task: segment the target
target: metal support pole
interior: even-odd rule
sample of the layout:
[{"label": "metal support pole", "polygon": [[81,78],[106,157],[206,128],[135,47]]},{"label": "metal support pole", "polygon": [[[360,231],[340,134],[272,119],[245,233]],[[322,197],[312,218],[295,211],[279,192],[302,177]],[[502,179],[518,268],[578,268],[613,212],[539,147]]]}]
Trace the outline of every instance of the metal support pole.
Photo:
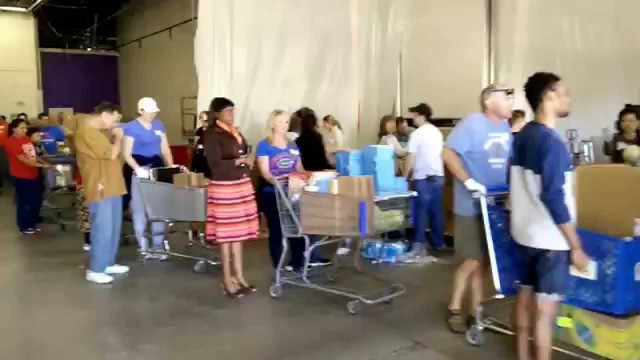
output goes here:
[{"label": "metal support pole", "polygon": [[495,0],[485,0],[486,18],[486,38],[485,61],[486,66],[485,73],[485,80],[486,84],[490,84],[496,82],[496,62],[495,39],[495,4]]}]

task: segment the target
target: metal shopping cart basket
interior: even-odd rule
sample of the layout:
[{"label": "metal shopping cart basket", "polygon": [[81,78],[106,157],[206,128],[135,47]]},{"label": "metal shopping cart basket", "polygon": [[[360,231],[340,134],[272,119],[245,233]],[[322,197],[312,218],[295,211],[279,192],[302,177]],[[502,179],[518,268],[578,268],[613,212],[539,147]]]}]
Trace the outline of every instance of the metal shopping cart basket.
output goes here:
[{"label": "metal shopping cart basket", "polygon": [[[160,222],[165,224],[165,230],[163,234],[175,233],[174,228],[175,223],[202,223],[206,222],[207,188],[189,188],[158,181],[134,178],[133,181],[137,181],[148,222],[147,229],[152,229],[151,224]],[[176,257],[197,260],[192,270],[197,273],[204,273],[207,265],[219,266],[217,254],[210,258],[196,256],[174,251],[170,245],[169,238],[165,237],[163,245],[163,251],[149,251]],[[209,245],[201,234],[195,234],[190,228],[186,248],[189,249],[195,246],[211,251],[216,251],[215,247]],[[159,234],[148,234],[151,236]]]},{"label": "metal shopping cart basket", "polygon": [[[270,295],[274,298],[279,298],[282,294],[284,285],[289,285],[311,289],[348,298],[347,309],[349,313],[354,314],[359,312],[363,304],[370,305],[385,303],[389,303],[395,298],[405,293],[407,289],[404,285],[387,281],[370,273],[366,274],[370,278],[381,284],[379,289],[371,295],[361,293],[351,288],[344,288],[322,283],[314,270],[312,274],[309,267],[312,252],[318,248],[341,243],[345,241],[345,236],[333,236],[334,234],[305,234],[301,225],[301,203],[294,195],[290,196],[288,186],[288,177],[282,177],[275,180],[276,199],[283,236],[283,252],[275,271],[275,282],[270,288]],[[353,236],[361,239],[366,233],[357,230],[363,228],[368,222],[372,222],[371,213],[367,214],[366,208],[361,200],[347,196],[328,194],[314,194],[320,198],[325,197],[343,198],[344,203],[361,210],[348,215],[352,222],[351,226],[355,229]],[[284,275],[284,266],[289,246],[289,240],[298,241],[304,241],[304,264],[300,274]],[[385,203],[388,207],[394,204],[403,206],[400,210],[408,214],[410,207],[409,198],[415,194],[412,193],[391,195],[377,199],[380,204]],[[336,281],[339,268],[334,260],[334,266],[325,274],[327,282],[332,283]],[[358,274],[365,274],[358,266],[359,252],[355,251],[354,267]],[[317,205],[319,217],[324,215],[320,200]],[[311,242],[312,236],[321,238],[317,241]],[[392,229],[383,229],[387,231]]]},{"label": "metal shopping cart basket", "polygon": [[[478,195],[489,257],[492,282],[496,293],[492,298],[484,302],[480,308],[475,310],[475,323],[470,326],[466,334],[467,341],[474,346],[481,346],[485,343],[483,331],[487,329],[494,332],[511,336],[515,334],[508,321],[497,317],[487,315],[484,309],[493,307],[499,309],[500,305],[505,305],[504,298],[516,296],[520,270],[519,252],[510,232],[510,213],[506,206],[508,195],[508,188],[490,189],[488,195],[482,196]],[[556,345],[552,348],[558,352],[577,358],[588,360],[595,359],[565,348]],[[506,311],[507,316],[511,315],[510,311]],[[505,304],[512,307],[511,303]]]},{"label": "metal shopping cart basket", "polygon": [[74,175],[77,170],[76,165],[76,158],[72,155],[58,154],[60,155],[49,155],[43,156],[43,159],[53,166],[43,169],[43,177],[44,185],[46,190],[44,194],[42,210],[45,214],[48,213],[52,214],[55,221],[61,231],[65,231],[67,226],[75,223],[76,188],[77,186]]}]

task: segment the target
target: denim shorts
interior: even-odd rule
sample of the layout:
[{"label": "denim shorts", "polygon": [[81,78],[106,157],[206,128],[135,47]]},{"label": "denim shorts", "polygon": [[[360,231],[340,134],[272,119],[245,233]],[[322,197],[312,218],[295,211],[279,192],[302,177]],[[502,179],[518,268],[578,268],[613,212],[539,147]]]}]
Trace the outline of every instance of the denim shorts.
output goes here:
[{"label": "denim shorts", "polygon": [[521,253],[522,269],[520,283],[521,286],[531,288],[536,295],[559,301],[563,300],[568,283],[569,277],[570,255],[569,251],[559,251],[540,249],[522,246]]}]

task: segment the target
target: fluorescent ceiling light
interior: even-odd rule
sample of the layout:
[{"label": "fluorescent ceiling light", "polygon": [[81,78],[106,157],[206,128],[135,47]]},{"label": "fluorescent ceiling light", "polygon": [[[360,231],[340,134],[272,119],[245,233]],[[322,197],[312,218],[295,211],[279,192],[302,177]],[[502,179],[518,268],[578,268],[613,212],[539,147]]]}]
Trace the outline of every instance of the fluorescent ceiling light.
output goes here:
[{"label": "fluorescent ceiling light", "polygon": [[19,12],[27,12],[27,9],[22,7],[12,6],[0,6],[0,11]]}]

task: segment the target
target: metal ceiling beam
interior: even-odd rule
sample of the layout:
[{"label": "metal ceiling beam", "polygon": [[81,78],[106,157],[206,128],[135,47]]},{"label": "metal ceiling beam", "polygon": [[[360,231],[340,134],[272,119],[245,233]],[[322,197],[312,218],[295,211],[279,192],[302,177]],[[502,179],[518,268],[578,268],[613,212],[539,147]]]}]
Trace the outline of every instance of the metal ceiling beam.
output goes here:
[{"label": "metal ceiling beam", "polygon": [[27,12],[32,12],[36,10],[41,6],[45,4],[48,0],[36,0],[28,9],[27,7]]}]

